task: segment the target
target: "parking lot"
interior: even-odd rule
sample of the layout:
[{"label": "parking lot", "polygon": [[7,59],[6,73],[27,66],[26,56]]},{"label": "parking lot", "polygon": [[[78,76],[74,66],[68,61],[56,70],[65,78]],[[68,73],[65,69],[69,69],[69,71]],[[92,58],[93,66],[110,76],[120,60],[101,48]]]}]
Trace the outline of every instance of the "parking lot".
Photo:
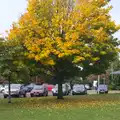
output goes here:
[{"label": "parking lot", "polygon": [[[94,90],[88,90],[87,93],[89,95],[96,94],[98,93]],[[120,93],[120,91],[118,90],[110,90],[109,93],[110,94]],[[3,93],[0,93],[0,99],[1,99],[5,98],[3,97]],[[52,92],[48,92],[48,96],[52,96]],[[27,97],[30,97],[29,93],[28,92]],[[71,95],[71,94],[70,93],[70,95]]]},{"label": "parking lot", "polygon": [[1,92],[0,94],[0,98],[3,98],[3,94]]}]

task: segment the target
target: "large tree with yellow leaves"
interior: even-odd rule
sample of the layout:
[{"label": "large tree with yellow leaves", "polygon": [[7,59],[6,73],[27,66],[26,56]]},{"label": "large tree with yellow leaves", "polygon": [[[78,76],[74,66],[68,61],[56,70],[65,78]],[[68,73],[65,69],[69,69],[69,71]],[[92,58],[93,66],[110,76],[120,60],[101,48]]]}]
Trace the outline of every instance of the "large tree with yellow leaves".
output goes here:
[{"label": "large tree with yellow leaves", "polygon": [[26,13],[21,16],[18,23],[14,25],[9,34],[8,39],[11,40],[21,41],[21,45],[22,43],[27,49],[24,54],[30,59],[34,59],[41,64],[47,66],[51,68],[51,72],[56,75],[58,86],[58,99],[64,98],[62,96],[62,83],[65,77],[72,75],[76,75],[78,70],[78,65],[82,66],[84,71],[85,71],[87,67],[92,64],[92,68],[96,67],[96,63],[97,61],[101,62],[105,64],[107,63],[104,68],[105,69],[108,67],[109,63],[114,57],[117,53],[117,47],[118,43],[116,39],[113,38],[113,34],[120,28],[115,25],[114,21],[111,20],[111,16],[109,14],[111,7],[107,7],[108,3],[106,0],[28,0],[28,7]]}]

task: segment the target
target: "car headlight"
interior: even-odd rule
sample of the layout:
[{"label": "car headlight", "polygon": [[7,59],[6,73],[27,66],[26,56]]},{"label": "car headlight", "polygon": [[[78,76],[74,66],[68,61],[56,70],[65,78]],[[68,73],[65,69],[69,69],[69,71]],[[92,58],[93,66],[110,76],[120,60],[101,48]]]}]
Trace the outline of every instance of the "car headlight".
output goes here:
[{"label": "car headlight", "polygon": [[54,93],[56,93],[56,90],[53,90]]},{"label": "car headlight", "polygon": [[44,93],[44,90],[40,90],[41,93]]},{"label": "car headlight", "polygon": [[76,92],[76,90],[73,90],[73,92]]},{"label": "car headlight", "polygon": [[52,89],[52,92],[55,93],[58,91],[56,89]]}]

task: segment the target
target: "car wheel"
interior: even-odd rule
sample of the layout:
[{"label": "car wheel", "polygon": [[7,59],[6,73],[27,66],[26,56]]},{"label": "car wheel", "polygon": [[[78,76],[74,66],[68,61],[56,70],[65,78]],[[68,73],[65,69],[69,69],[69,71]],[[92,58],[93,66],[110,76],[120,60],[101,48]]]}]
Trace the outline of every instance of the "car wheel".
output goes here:
[{"label": "car wheel", "polygon": [[18,98],[19,98],[19,94],[15,96],[17,97]]},{"label": "car wheel", "polygon": [[19,94],[19,98],[23,97],[21,96],[23,95]]},{"label": "car wheel", "polygon": [[62,94],[65,96],[66,96],[69,94],[67,93]]},{"label": "car wheel", "polygon": [[66,96],[70,94],[66,92],[65,94]]},{"label": "car wheel", "polygon": [[23,95],[21,94],[19,94],[19,98],[23,98]]},{"label": "car wheel", "polygon": [[46,92],[46,96],[48,96],[48,92]]},{"label": "car wheel", "polygon": [[39,93],[38,97],[42,96],[40,95]]},{"label": "car wheel", "polygon": [[33,93],[32,95],[31,93],[31,97],[34,97]]},{"label": "car wheel", "polygon": [[6,94],[5,96],[4,94],[4,98],[7,98]]},{"label": "car wheel", "polygon": [[108,91],[104,92],[107,94],[108,94]]},{"label": "car wheel", "polygon": [[26,93],[22,96],[25,97],[26,97]]},{"label": "car wheel", "polygon": [[47,96],[47,92],[46,93],[45,91],[44,96]]}]

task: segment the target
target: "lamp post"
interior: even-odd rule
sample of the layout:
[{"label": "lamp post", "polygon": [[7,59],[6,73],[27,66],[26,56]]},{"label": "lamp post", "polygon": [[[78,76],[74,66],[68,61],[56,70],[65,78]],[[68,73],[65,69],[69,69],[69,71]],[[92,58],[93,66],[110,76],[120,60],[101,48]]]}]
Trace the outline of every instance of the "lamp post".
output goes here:
[{"label": "lamp post", "polygon": [[100,79],[100,75],[98,75],[98,95],[99,93],[99,89]]},{"label": "lamp post", "polygon": [[113,63],[111,63],[111,71],[112,75],[111,73],[112,77],[112,82],[114,78],[113,77]]},{"label": "lamp post", "polygon": [[9,74],[8,81],[8,94],[9,92],[8,99],[8,103],[11,103],[11,91],[10,78],[11,78]]}]

